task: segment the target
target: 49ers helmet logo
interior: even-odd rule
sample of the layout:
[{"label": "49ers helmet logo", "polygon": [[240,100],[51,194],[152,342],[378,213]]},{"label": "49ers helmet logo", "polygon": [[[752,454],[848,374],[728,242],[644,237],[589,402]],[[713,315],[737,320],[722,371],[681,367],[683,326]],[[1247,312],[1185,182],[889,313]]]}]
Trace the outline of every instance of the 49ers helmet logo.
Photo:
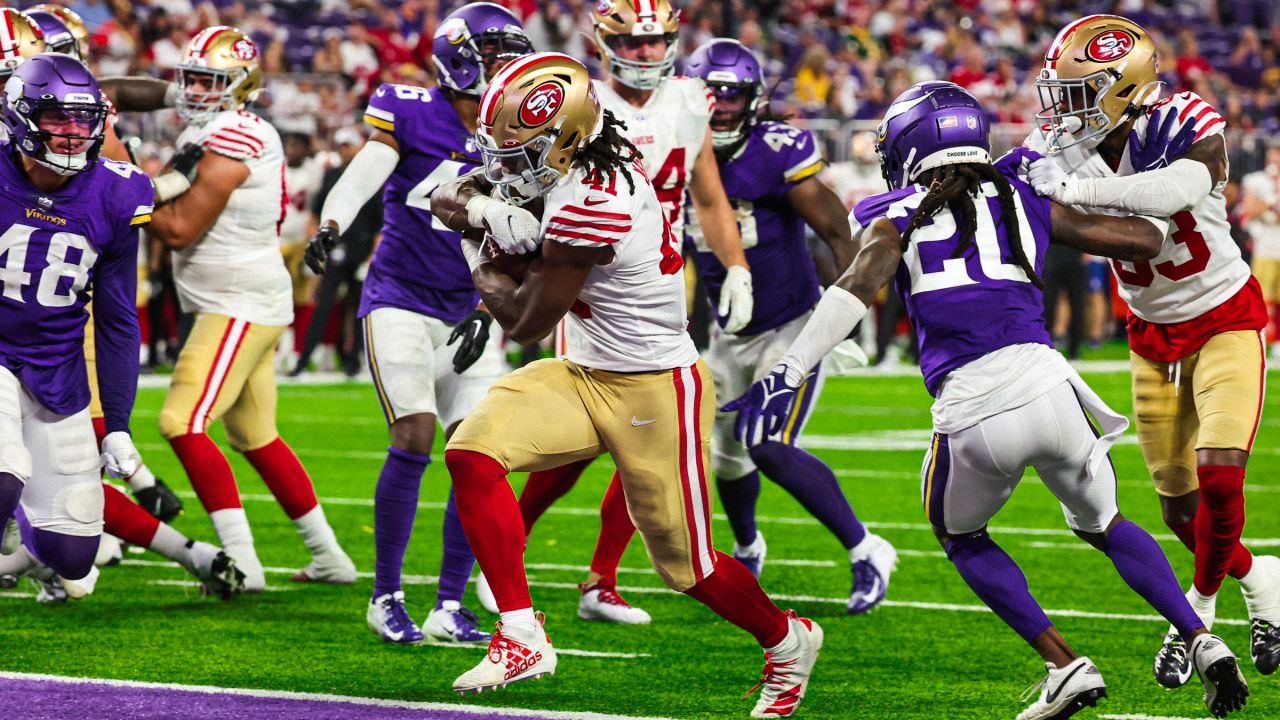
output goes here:
[{"label": "49ers helmet logo", "polygon": [[1103,32],[1091,39],[1086,48],[1086,55],[1090,60],[1098,62],[1108,62],[1120,59],[1130,52],[1136,44],[1136,38],[1126,31],[1113,29]]},{"label": "49ers helmet logo", "polygon": [[232,51],[235,56],[241,60],[246,61],[254,60],[257,56],[257,50],[253,42],[246,38],[241,38],[234,43],[232,47]]},{"label": "49ers helmet logo", "polygon": [[558,82],[548,81],[540,85],[527,95],[520,109],[519,116],[520,122],[527,127],[537,127],[549,121],[556,113],[562,105],[564,98],[564,90]]}]

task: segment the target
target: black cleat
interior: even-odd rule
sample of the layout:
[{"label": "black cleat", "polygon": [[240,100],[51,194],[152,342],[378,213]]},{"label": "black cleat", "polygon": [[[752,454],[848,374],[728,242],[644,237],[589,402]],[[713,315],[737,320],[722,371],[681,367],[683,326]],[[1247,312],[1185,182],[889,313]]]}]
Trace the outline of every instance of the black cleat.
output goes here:
[{"label": "black cleat", "polygon": [[1251,635],[1251,656],[1254,664],[1259,673],[1263,675],[1272,675],[1280,664],[1280,628],[1266,621],[1255,618],[1252,620]]},{"label": "black cleat", "polygon": [[169,522],[183,512],[183,503],[177,496],[160,478],[156,478],[154,486],[133,491],[134,496],[139,505],[145,509],[149,514],[163,522]]},{"label": "black cleat", "polygon": [[1192,662],[1188,656],[1186,643],[1178,633],[1170,633],[1166,637],[1162,646],[1155,657],[1154,664],[1154,675],[1157,682],[1166,689],[1176,689],[1181,687],[1189,681],[1193,672]]},{"label": "black cleat", "polygon": [[1204,703],[1213,716],[1221,718],[1243,707],[1247,702],[1249,691],[1247,683],[1240,670],[1235,656],[1219,637],[1207,633],[1194,637],[1191,650],[1192,660],[1200,676],[1204,690]]},{"label": "black cleat", "polygon": [[3,575],[0,575],[0,589],[11,589],[16,587],[18,583],[18,578],[16,575],[7,574]]}]

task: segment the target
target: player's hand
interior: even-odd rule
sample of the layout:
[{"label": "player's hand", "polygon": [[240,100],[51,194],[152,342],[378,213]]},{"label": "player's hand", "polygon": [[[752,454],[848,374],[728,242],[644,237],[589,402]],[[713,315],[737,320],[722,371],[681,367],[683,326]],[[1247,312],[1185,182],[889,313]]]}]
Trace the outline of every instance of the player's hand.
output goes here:
[{"label": "player's hand", "polygon": [[1196,132],[1194,122],[1187,122],[1171,137],[1178,113],[1176,108],[1169,108],[1150,114],[1144,139],[1139,137],[1136,130],[1131,130],[1129,138],[1130,161],[1136,173],[1163,168],[1186,153],[1194,143]]},{"label": "player's hand", "polygon": [[190,184],[196,180],[197,167],[204,154],[204,147],[199,144],[193,143],[187,145],[175,153],[171,160],[172,171],[177,172],[184,176]]},{"label": "player's hand", "polygon": [[142,463],[141,458],[133,443],[129,433],[121,431],[116,431],[106,435],[102,442],[101,462],[109,476],[116,479],[127,479],[137,472]]},{"label": "player's hand", "polygon": [[1033,187],[1037,194],[1048,198],[1066,206],[1079,205],[1079,197],[1076,178],[1066,173],[1052,158],[1042,158],[1031,162],[1028,171],[1027,182]]},{"label": "player's hand", "polygon": [[753,312],[753,291],[752,278],[748,268],[740,264],[729,267],[720,291],[720,300],[716,312],[723,320],[723,330],[728,333],[735,333],[743,329],[750,322]]},{"label": "player's hand", "polygon": [[339,240],[338,228],[326,223],[310,240],[304,253],[304,259],[307,266],[318,275],[322,275],[325,270],[325,266]]},{"label": "player's hand", "polygon": [[487,229],[492,239],[503,252],[510,255],[521,255],[529,253],[537,249],[540,237],[541,221],[527,210],[486,196],[475,196],[466,205],[469,223],[474,227]]},{"label": "player's hand", "polygon": [[462,340],[453,358],[453,368],[456,373],[461,374],[474,364],[482,355],[490,336],[489,328],[493,318],[486,310],[475,309],[464,320],[455,327],[448,340],[446,345],[453,345],[456,341]]},{"label": "player's hand", "polygon": [[722,407],[721,412],[739,412],[734,427],[734,437],[748,447],[760,444],[779,430],[789,414],[797,392],[804,379],[804,375],[794,385],[787,377],[796,373],[785,365],[779,364],[764,378],[752,384],[746,393]]}]

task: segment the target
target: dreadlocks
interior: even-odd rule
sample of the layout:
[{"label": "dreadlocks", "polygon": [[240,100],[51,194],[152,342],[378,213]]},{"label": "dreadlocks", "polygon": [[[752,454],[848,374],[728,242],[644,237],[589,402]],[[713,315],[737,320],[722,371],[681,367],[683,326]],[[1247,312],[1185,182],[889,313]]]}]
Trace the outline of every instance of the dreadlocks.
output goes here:
[{"label": "dreadlocks", "polygon": [[926,171],[921,179],[928,184],[928,191],[902,234],[904,248],[910,241],[912,233],[934,215],[945,205],[958,220],[960,242],[953,257],[962,257],[973,244],[976,233],[977,218],[974,201],[985,201],[981,188],[981,182],[990,181],[996,186],[1004,223],[1015,262],[1037,288],[1043,288],[1041,280],[1028,260],[1021,241],[1017,211],[1014,202],[1014,190],[1006,178],[990,163],[964,163],[944,166]]},{"label": "dreadlocks", "polygon": [[639,150],[621,133],[626,129],[626,124],[618,119],[610,110],[604,108],[602,128],[595,138],[579,147],[573,158],[574,164],[580,164],[590,172],[604,178],[616,171],[620,172],[626,179],[631,192],[635,192],[635,185],[630,170],[631,163],[640,156]]}]

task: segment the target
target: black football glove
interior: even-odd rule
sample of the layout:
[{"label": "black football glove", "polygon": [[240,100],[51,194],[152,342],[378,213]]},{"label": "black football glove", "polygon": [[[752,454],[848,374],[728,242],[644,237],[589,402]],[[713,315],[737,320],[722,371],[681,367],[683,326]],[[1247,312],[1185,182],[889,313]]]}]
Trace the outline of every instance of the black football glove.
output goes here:
[{"label": "black football glove", "polygon": [[186,146],[173,155],[172,162],[172,171],[177,172],[185,176],[189,183],[195,183],[197,167],[204,154],[204,149],[202,145],[193,143]]},{"label": "black football glove", "polygon": [[309,242],[304,254],[304,260],[309,268],[318,275],[322,275],[325,270],[325,265],[331,253],[338,243],[339,239],[338,229],[330,225],[325,225],[317,232]]},{"label": "black football glove", "polygon": [[169,522],[183,512],[183,504],[176,494],[161,479],[156,478],[154,486],[132,491],[138,504],[150,514],[162,522]]},{"label": "black football glove", "polygon": [[454,329],[447,343],[449,346],[461,338],[461,343],[453,358],[453,367],[456,373],[461,374],[475,363],[481,356],[487,344],[489,337],[489,328],[493,317],[486,311],[478,309],[473,311],[460,323]]}]

